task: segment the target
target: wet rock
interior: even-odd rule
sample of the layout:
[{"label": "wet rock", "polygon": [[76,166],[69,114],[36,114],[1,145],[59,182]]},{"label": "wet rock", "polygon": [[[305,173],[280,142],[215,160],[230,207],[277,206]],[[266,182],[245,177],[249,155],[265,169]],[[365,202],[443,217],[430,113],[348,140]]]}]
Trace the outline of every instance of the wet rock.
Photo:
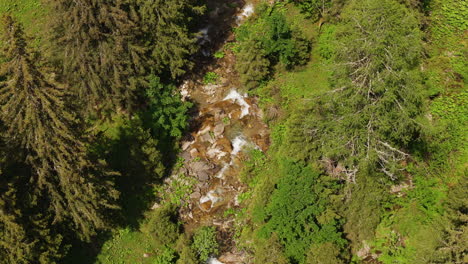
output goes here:
[{"label": "wet rock", "polygon": [[201,171],[197,173],[197,177],[200,181],[204,182],[209,180],[209,174],[205,171]]},{"label": "wet rock", "polygon": [[189,165],[190,170],[195,173],[198,174],[200,172],[205,171],[211,169],[211,166],[206,163],[202,161],[198,161],[194,162],[191,162]]},{"label": "wet rock", "polygon": [[232,146],[230,141],[229,140],[229,139],[222,137],[224,138],[219,138],[216,142],[216,146],[222,150],[223,151],[229,153],[232,151]]},{"label": "wet rock", "polygon": [[362,248],[358,251],[356,255],[360,258],[363,258],[370,254],[371,250],[370,246],[368,245],[366,241],[364,241],[363,244]]},{"label": "wet rock", "polygon": [[242,110],[238,108],[239,109],[236,109],[230,112],[228,116],[229,116],[230,119],[236,120],[240,119],[242,114]]},{"label": "wet rock", "polygon": [[208,133],[212,128],[210,125],[208,125],[204,127],[196,134],[199,135],[200,135]]},{"label": "wet rock", "polygon": [[198,150],[199,149],[193,148],[194,149],[190,150],[190,154],[192,158],[195,158],[200,156],[200,154]]},{"label": "wet rock", "polygon": [[209,191],[206,195],[200,198],[200,204],[199,206],[203,211],[208,212],[220,202],[222,201],[222,199],[221,195],[223,192],[222,190],[218,189],[217,190],[213,190]]},{"label": "wet rock", "polygon": [[221,220],[214,219],[213,221],[213,225],[218,226],[222,226],[223,225],[223,221]]},{"label": "wet rock", "polygon": [[212,201],[210,200],[206,200],[208,201],[201,202],[199,206],[201,210],[205,211],[206,212],[210,211],[212,207]]},{"label": "wet rock", "polygon": [[199,191],[204,190],[208,188],[208,184],[205,182],[201,182],[196,185],[196,189]]},{"label": "wet rock", "polygon": [[196,199],[197,200],[201,198],[201,196],[200,192],[195,192],[191,194],[190,197],[192,199]]},{"label": "wet rock", "polygon": [[206,153],[209,158],[214,159],[220,160],[222,158],[228,155],[228,153],[221,150],[221,149],[214,147],[207,149],[207,153]]},{"label": "wet rock", "polygon": [[226,264],[231,264],[244,263],[244,257],[241,255],[235,254],[228,252],[230,253],[226,253],[219,257],[219,261],[220,261]]},{"label": "wet rock", "polygon": [[214,140],[211,134],[210,133],[206,133],[200,136],[200,140],[203,142],[208,142],[213,143],[214,141]]},{"label": "wet rock", "polygon": [[207,85],[202,88],[204,92],[208,95],[212,96],[213,95],[217,92],[215,91],[220,88],[220,85],[212,84],[208,84],[210,85]]},{"label": "wet rock", "polygon": [[187,142],[183,142],[182,145],[182,150],[184,151],[194,142],[192,141],[185,141]]},{"label": "wet rock", "polygon": [[215,137],[219,137],[223,134],[225,129],[225,126],[222,122],[217,124],[216,125],[213,131],[215,136]]},{"label": "wet rock", "polygon": [[185,160],[183,161],[190,161],[192,158],[191,153],[189,151],[185,151],[179,156]]}]

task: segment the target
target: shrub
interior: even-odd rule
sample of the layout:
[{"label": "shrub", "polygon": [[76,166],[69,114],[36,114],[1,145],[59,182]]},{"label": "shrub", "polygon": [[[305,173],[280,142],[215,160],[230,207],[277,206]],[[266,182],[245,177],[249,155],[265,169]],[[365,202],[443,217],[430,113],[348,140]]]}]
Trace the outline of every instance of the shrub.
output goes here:
[{"label": "shrub", "polygon": [[219,248],[218,242],[216,240],[216,231],[214,227],[201,227],[194,235],[193,240],[192,247],[196,252],[200,261],[204,262],[210,257],[214,255],[218,254]]},{"label": "shrub", "polygon": [[335,244],[339,247],[343,247],[346,243],[338,229],[340,223],[335,214],[327,209],[329,202],[329,198],[337,187],[332,182],[328,183],[322,179],[319,174],[310,167],[303,164],[289,161],[283,161],[281,167],[281,177],[266,209],[267,213],[266,223],[259,233],[261,237],[269,237],[274,233],[278,234],[279,241],[283,244],[285,251],[285,255],[294,263],[304,263],[307,251],[312,244],[319,243],[331,242]]},{"label": "shrub", "polygon": [[206,74],[203,79],[204,84],[214,84],[218,81],[219,77],[219,75],[217,73],[213,72],[210,72],[206,73]]},{"label": "shrub", "polygon": [[236,37],[238,41],[238,45],[235,50],[237,54],[237,69],[241,76],[241,80],[247,88],[252,88],[256,86],[266,79],[270,74],[273,67],[277,65],[291,70],[294,66],[305,64],[309,58],[310,44],[303,36],[301,32],[293,29],[286,19],[282,10],[274,6],[270,8],[265,5],[261,5],[258,11],[259,15],[258,19],[244,24],[236,30]]},{"label": "shrub", "polygon": [[141,231],[152,238],[152,242],[156,248],[160,248],[169,247],[174,245],[179,236],[179,225],[175,222],[176,216],[176,211],[174,206],[166,205],[153,211],[152,211],[148,217],[148,221],[141,226]]},{"label": "shrub", "polygon": [[215,53],[214,56],[215,58],[220,59],[224,58],[225,54],[223,51],[219,51]]},{"label": "shrub", "polygon": [[173,264],[176,257],[175,254],[176,253],[172,248],[166,247],[165,247],[161,254],[156,257],[154,263],[155,264]]}]

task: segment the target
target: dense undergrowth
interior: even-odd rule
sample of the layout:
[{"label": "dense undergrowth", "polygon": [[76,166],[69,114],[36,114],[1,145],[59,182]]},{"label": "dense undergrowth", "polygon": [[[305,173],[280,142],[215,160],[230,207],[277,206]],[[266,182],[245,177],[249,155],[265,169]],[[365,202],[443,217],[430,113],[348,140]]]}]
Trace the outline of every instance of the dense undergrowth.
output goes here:
[{"label": "dense undergrowth", "polygon": [[[390,179],[369,163],[359,166],[368,168],[356,175],[352,183],[342,174],[336,173],[336,169],[350,170],[349,164],[340,168],[339,160],[325,163],[326,151],[320,149],[331,142],[342,144],[336,134],[314,147],[321,135],[314,131],[310,142],[305,139],[298,140],[297,144],[291,144],[291,139],[309,127],[305,124],[312,121],[311,128],[325,122],[317,131],[326,131],[335,125],[325,123],[334,116],[310,120],[314,112],[305,110],[319,102],[321,115],[329,101],[337,100],[342,106],[351,95],[336,100],[342,82],[347,77],[338,75],[344,67],[339,54],[344,51],[347,57],[355,49],[362,49],[356,60],[362,56],[364,44],[351,44],[358,37],[351,37],[343,47],[335,40],[340,32],[353,22],[342,22],[348,16],[357,21],[361,17],[350,7],[341,11],[341,19],[323,25],[304,20],[298,30],[307,31],[313,27],[311,61],[306,65],[290,72],[278,70],[269,81],[251,92],[259,95],[272,131],[272,146],[266,157],[253,152],[244,172],[244,180],[250,187],[244,209],[238,212],[239,226],[239,243],[252,252],[255,263],[345,263],[377,260],[383,263],[463,263],[466,258],[466,195],[460,193],[466,186],[466,65],[466,19],[466,4],[459,1],[427,1],[424,5],[403,7],[388,7],[407,11],[406,17],[424,17],[424,39],[397,41],[403,27],[414,23],[413,30],[417,31],[422,25],[417,22],[402,22],[401,18],[394,22],[395,30],[391,38],[398,43],[407,43],[413,47],[424,45],[425,57],[419,59],[420,65],[415,70],[423,69],[410,88],[413,92],[418,87],[420,96],[424,94],[424,107],[416,122],[423,127],[418,140],[412,139],[404,149],[411,156],[405,163],[398,178]],[[359,27],[372,27],[372,9],[365,9],[367,24],[359,24],[357,29],[347,28],[346,32],[359,31]],[[390,122],[393,127],[402,124],[404,118],[400,117]],[[312,175],[309,180],[299,184],[308,169]],[[390,119],[375,109],[381,121]],[[408,58],[408,49],[404,47],[400,56]],[[328,231],[324,239],[313,235]],[[342,132],[358,136],[348,128]],[[376,20],[392,18],[381,14]],[[289,5],[285,8],[290,12],[295,8]],[[419,57],[424,52],[420,50],[414,54]],[[314,202],[308,204],[309,194]],[[382,33],[375,35],[381,40]],[[288,190],[288,184],[295,187]],[[291,166],[297,169],[284,169]],[[394,10],[393,15],[401,11]],[[392,60],[397,60],[393,53]],[[371,53],[376,56],[382,53]],[[401,139],[401,134],[395,137]]]},{"label": "dense undergrowth", "polygon": [[[306,264],[373,263],[467,263],[467,255],[467,131],[468,117],[466,84],[468,76],[466,32],[468,28],[468,5],[466,1],[450,0],[363,0],[281,1],[273,5],[259,4],[254,15],[234,31],[236,42],[230,45],[237,57],[237,69],[246,91],[258,98],[271,132],[271,146],[267,153],[252,149],[240,177],[248,189],[239,196],[241,208],[224,213],[236,216],[234,240],[237,248],[247,253],[249,263]],[[184,103],[176,95],[175,78],[192,62],[181,58],[194,52],[191,38],[187,37],[184,49],[173,48],[174,62],[158,50],[144,51],[153,59],[145,63],[162,62],[150,70],[132,69],[140,75],[138,81],[142,86],[135,95],[141,105],[133,109],[99,110],[85,117],[87,155],[94,161],[101,160],[114,175],[113,182],[120,195],[115,204],[119,209],[105,215],[109,225],[86,239],[81,239],[65,220],[58,225],[29,204],[17,203],[16,195],[27,198],[28,188],[14,193],[8,191],[12,184],[27,184],[10,175],[34,175],[23,154],[4,155],[5,136],[0,136],[0,176],[9,175],[0,180],[0,208],[15,208],[8,214],[0,213],[0,234],[5,234],[0,244],[0,263],[135,263],[180,264],[203,263],[220,252],[215,228],[207,226],[186,232],[176,213],[181,200],[189,194],[191,187],[174,181],[170,193],[164,193],[160,182],[176,166],[177,143],[187,126],[190,103]],[[52,48],[45,40],[48,34],[44,29],[47,7],[36,0],[19,1],[5,0],[0,3],[0,14],[11,13],[24,25],[26,33],[31,36],[30,46],[48,55]],[[151,35],[151,31],[136,32],[150,39],[165,36],[165,46],[172,44],[171,33],[145,13],[161,35]],[[18,230],[19,235],[38,237],[17,245],[6,227]],[[57,59],[56,55],[51,63],[38,59],[38,67],[49,73]],[[210,72],[204,78],[206,84],[215,82],[220,77]],[[155,199],[163,200],[158,208],[148,211]],[[36,216],[30,219],[20,214],[23,210]],[[114,79],[99,80],[111,85]],[[183,25],[174,32],[181,32],[187,27]],[[224,53],[215,53],[215,58],[222,58]],[[150,12],[151,6],[141,12]]]}]

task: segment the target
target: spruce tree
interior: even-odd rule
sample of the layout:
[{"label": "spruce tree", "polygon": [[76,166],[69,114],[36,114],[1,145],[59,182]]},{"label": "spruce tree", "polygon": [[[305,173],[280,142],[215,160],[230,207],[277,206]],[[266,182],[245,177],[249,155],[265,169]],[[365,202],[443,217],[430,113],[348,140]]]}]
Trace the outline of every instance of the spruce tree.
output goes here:
[{"label": "spruce tree", "polygon": [[364,1],[352,1],[343,12],[342,19],[337,31],[337,41],[336,68],[331,81],[334,89],[325,95],[315,99],[313,105],[306,113],[306,121],[301,117],[294,119],[289,137],[291,144],[297,144],[297,149],[308,149],[302,158],[321,159],[338,165],[348,180],[353,181],[358,170],[366,171],[365,167],[379,170],[393,181],[398,178],[401,163],[408,157],[409,143],[417,140],[422,124],[417,120],[422,116],[423,106],[422,96],[423,92],[421,76],[417,72],[422,51],[421,44],[421,35],[416,17],[403,5],[391,0],[366,0]]},{"label": "spruce tree", "polygon": [[187,57],[196,51],[196,38],[189,30],[187,25],[195,13],[200,13],[203,9],[195,6],[193,0],[151,0],[147,1],[139,0],[121,0],[117,1],[95,0],[80,0],[76,1],[60,0],[49,0],[50,5],[53,9],[54,19],[51,20],[53,51],[59,64],[63,70],[63,78],[72,85],[83,100],[88,103],[87,109],[92,112],[96,108],[111,104],[114,109],[120,107],[126,109],[132,108],[137,102],[138,97],[147,86],[145,78],[148,74],[167,75],[174,78],[183,74],[190,65]]},{"label": "spruce tree", "polygon": [[240,81],[244,84],[246,88],[250,89],[254,88],[260,84],[260,82],[265,80],[269,73],[270,61],[266,56],[268,55],[263,48],[261,43],[253,38],[249,38],[241,48],[237,55],[237,59],[236,68],[240,75]]},{"label": "spruce tree", "polygon": [[184,73],[186,69],[193,65],[188,60],[188,56],[192,55],[197,49],[196,40],[195,36],[190,32],[189,27],[194,15],[200,14],[204,12],[204,8],[197,5],[197,0],[135,0],[141,17],[141,21],[140,25],[144,32],[146,37],[150,42],[151,56],[154,61],[153,68],[157,74],[169,72],[172,78],[174,78]]},{"label": "spruce tree", "polygon": [[95,233],[96,229],[106,227],[105,211],[110,208],[115,208],[114,202],[117,197],[110,176],[114,174],[107,170],[104,163],[99,161],[92,162],[87,155],[85,145],[80,136],[80,127],[66,105],[66,96],[64,89],[47,78],[32,60],[31,52],[27,46],[22,27],[10,17],[5,17],[5,41],[6,45],[4,52],[7,61],[0,66],[0,75],[5,76],[6,80],[0,82],[0,96],[1,118],[7,128],[6,135],[9,140],[19,142],[20,146],[26,150],[26,161],[32,168],[29,182],[36,187],[30,194],[48,201],[48,210],[53,213],[53,221],[57,223],[71,221],[71,229],[77,230],[83,238],[88,238]]},{"label": "spruce tree", "polygon": [[141,38],[141,31],[137,24],[139,16],[133,12],[131,6],[125,1],[85,0],[70,1],[66,0],[49,1],[54,15],[51,26],[52,32],[53,53],[57,55],[57,59],[62,70],[63,78],[74,87],[76,92],[84,102],[87,102],[87,110],[92,111],[97,108],[110,107],[114,109],[119,107],[128,108],[134,103],[137,89],[141,84],[141,75],[145,74],[148,64],[146,57],[147,53],[145,47],[139,42]]}]

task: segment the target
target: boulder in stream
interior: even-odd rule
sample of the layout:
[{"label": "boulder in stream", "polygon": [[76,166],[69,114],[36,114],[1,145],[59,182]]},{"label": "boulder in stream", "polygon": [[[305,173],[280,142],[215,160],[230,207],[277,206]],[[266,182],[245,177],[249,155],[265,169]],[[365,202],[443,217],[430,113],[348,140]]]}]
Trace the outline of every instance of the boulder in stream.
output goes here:
[{"label": "boulder in stream", "polygon": [[225,128],[225,126],[223,122],[219,122],[221,123],[217,123],[213,131],[216,138],[220,137],[224,132]]},{"label": "boulder in stream", "polygon": [[206,212],[212,211],[210,210],[215,207],[216,207],[218,203],[222,201],[222,197],[221,196],[223,192],[221,189],[215,189],[217,190],[212,190],[210,191],[204,196],[200,198],[200,203],[199,205],[200,209]]}]

